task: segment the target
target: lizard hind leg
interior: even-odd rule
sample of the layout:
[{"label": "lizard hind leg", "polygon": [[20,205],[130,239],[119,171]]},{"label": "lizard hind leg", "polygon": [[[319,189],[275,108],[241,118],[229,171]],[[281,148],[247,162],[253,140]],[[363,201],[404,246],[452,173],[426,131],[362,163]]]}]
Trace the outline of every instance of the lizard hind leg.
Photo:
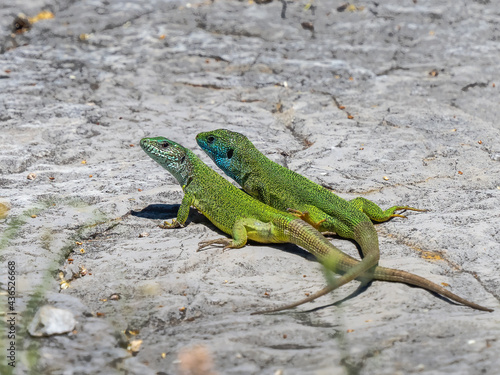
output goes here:
[{"label": "lizard hind leg", "polygon": [[382,210],[378,205],[371,201],[365,198],[361,197],[357,197],[348,202],[364,213],[372,220],[378,222],[384,222],[394,217],[406,218],[406,215],[397,214],[396,211],[407,210],[422,212],[429,211],[425,209],[420,209],[408,206],[394,206],[386,210]]},{"label": "lizard hind leg", "polygon": [[197,251],[201,250],[205,247],[215,244],[219,244],[224,245],[223,251],[233,248],[241,248],[245,246],[247,242],[248,238],[248,230],[253,231],[257,233],[261,233],[259,238],[263,240],[267,238],[267,236],[263,236],[264,232],[268,232],[269,224],[263,223],[254,219],[248,218],[246,219],[240,219],[235,222],[231,230],[232,238],[222,238],[211,240],[204,241],[200,242]]}]

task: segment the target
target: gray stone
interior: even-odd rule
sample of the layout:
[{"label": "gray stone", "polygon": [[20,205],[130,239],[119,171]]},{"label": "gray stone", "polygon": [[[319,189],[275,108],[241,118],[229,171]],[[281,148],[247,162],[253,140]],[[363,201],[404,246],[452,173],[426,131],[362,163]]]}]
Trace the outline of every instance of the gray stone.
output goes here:
[{"label": "gray stone", "polygon": [[75,328],[76,322],[72,313],[66,310],[53,307],[49,305],[43,305],[36,313],[28,328],[29,333],[33,336],[37,337],[44,336],[49,336],[71,332]]}]

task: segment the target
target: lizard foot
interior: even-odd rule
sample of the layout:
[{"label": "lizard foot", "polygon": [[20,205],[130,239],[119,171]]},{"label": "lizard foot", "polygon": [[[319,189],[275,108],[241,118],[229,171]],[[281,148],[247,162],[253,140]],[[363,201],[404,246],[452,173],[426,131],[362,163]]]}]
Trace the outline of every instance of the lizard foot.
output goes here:
[{"label": "lizard foot", "polygon": [[221,238],[217,239],[204,241],[202,241],[198,244],[199,246],[197,250],[196,249],[197,252],[206,247],[215,244],[220,244],[224,245],[223,251],[227,249],[232,247],[233,241],[232,239],[226,238]]},{"label": "lizard foot", "polygon": [[[420,209],[407,206],[395,206],[397,207],[393,207],[392,210],[393,212],[397,211],[406,210],[422,212],[426,212],[429,210],[425,209]],[[405,215],[397,214],[394,213],[389,216],[390,218],[395,217],[407,218]]]},{"label": "lizard foot", "polygon": [[165,222],[161,225],[158,226],[163,229],[167,229],[178,228],[183,227],[183,225],[179,223],[176,219],[173,219],[172,222],[164,221]]}]

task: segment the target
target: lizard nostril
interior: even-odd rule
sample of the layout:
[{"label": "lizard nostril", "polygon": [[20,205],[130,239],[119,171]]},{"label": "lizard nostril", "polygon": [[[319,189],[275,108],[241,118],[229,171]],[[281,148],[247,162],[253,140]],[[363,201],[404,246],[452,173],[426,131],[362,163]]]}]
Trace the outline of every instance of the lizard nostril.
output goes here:
[{"label": "lizard nostril", "polygon": [[209,136],[207,139],[207,142],[211,144],[214,142],[215,138],[213,136]]}]

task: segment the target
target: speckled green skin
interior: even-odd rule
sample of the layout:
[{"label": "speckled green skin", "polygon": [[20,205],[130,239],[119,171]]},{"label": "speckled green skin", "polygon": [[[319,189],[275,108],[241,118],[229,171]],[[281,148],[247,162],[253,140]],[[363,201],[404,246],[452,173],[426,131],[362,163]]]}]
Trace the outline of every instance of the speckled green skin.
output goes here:
[{"label": "speckled green skin", "polygon": [[[362,197],[347,201],[321,186],[296,173],[273,162],[259,151],[254,146],[244,135],[224,129],[197,134],[196,140],[200,146],[224,172],[242,186],[245,191],[260,201],[281,211],[293,210],[299,213],[300,217],[322,232],[334,232],[343,237],[354,239],[360,246],[364,256],[363,260],[348,271],[352,280],[358,276],[372,274],[385,280],[383,273],[377,274],[378,267],[374,269],[379,259],[379,250],[378,237],[372,221],[384,221],[396,216],[405,217],[394,212],[402,209],[422,211],[408,206],[394,206],[384,211],[374,203]],[[335,288],[331,285],[307,298],[287,306],[291,307],[307,302],[331,291]],[[444,289],[440,287],[439,293],[443,294]],[[396,281],[408,282],[401,279]]]},{"label": "speckled green skin", "polygon": [[239,248],[244,246],[248,239],[263,243],[282,243],[291,242],[304,248],[316,256],[322,262],[343,269],[349,266],[342,264],[343,253],[336,248],[311,226],[291,214],[281,212],[254,199],[239,189],[235,187],[206,165],[195,155],[189,150],[174,142],[162,137],[141,139],[141,146],[147,154],[176,177],[184,192],[184,196],[176,218],[171,223],[165,222],[164,227],[169,228],[182,226],[187,221],[190,206],[194,206],[208,218],[213,224],[226,233],[232,235],[232,240],[224,239],[203,243],[203,247],[212,243],[219,243],[231,248]]},{"label": "speckled green skin", "polygon": [[[223,244],[227,248],[239,248],[244,246],[248,239],[264,243],[279,243],[290,242],[302,247],[313,254],[328,268],[343,275],[335,280],[332,285],[335,289],[352,279],[351,271],[360,262],[344,254],[321,235],[315,228],[291,214],[285,213],[261,203],[235,187],[206,165],[189,150],[174,142],[163,137],[143,138],[140,143],[143,150],[176,178],[185,193],[176,220],[164,223],[163,228],[173,228],[183,226],[187,219],[190,206],[194,206],[222,231],[231,235],[232,239],[225,238],[202,242],[199,249],[212,244]],[[388,269],[381,267],[374,267],[369,274],[362,274],[363,279],[377,279],[404,282],[431,290],[459,302],[478,309],[487,310],[486,308],[473,304],[422,278],[402,271]]]}]

